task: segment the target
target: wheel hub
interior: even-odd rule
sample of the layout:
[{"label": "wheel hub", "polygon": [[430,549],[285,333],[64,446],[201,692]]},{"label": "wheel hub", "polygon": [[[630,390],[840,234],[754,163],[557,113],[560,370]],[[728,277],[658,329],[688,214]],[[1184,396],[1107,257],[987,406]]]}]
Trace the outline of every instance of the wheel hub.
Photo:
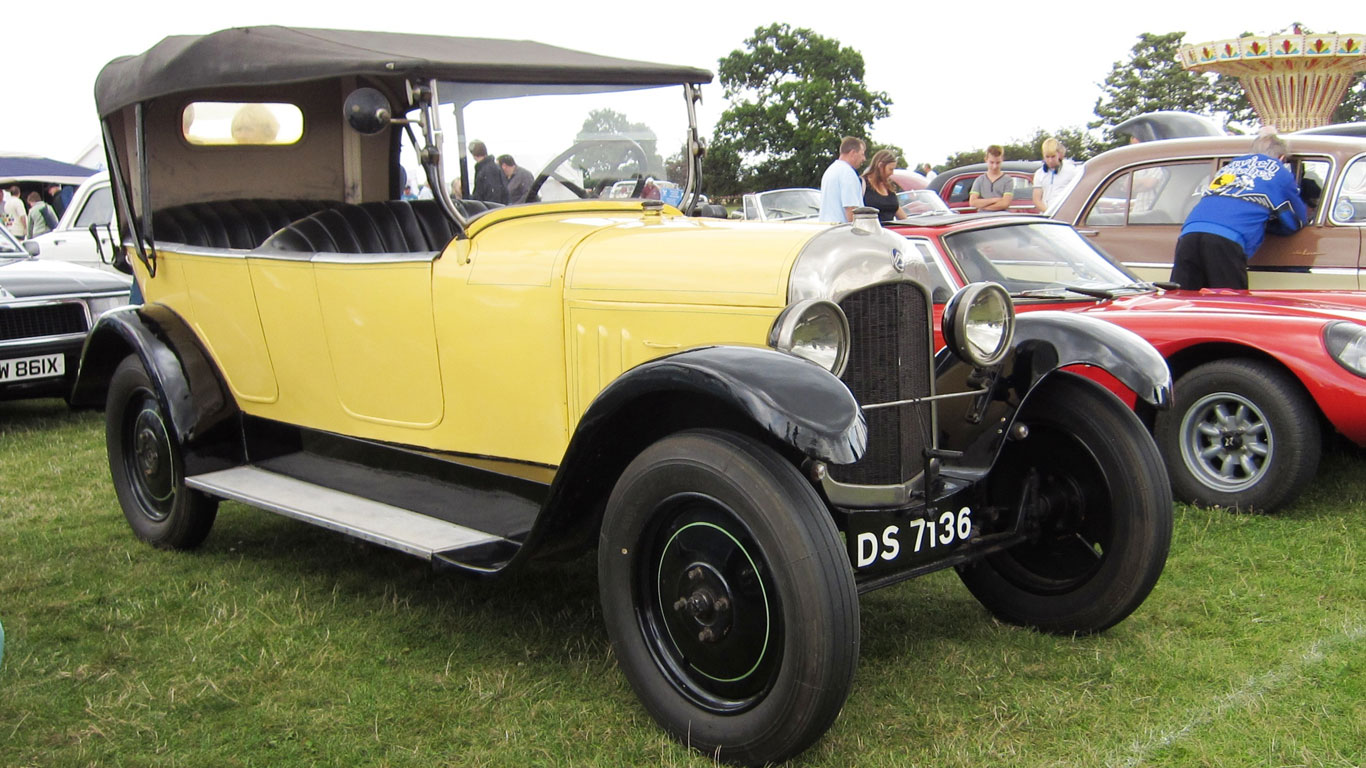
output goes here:
[{"label": "wheel hub", "polygon": [[673,604],[673,610],[696,628],[698,641],[705,643],[715,643],[726,637],[731,630],[733,600],[724,578],[710,564],[694,563],[688,567],[685,581],[681,585],[684,590],[691,589],[678,597]]},{"label": "wheel hub", "polygon": [[1206,485],[1224,492],[1235,492],[1249,487],[1259,481],[1266,473],[1273,450],[1269,424],[1265,416],[1255,404],[1240,395],[1224,392],[1205,396],[1192,405],[1183,417],[1181,429],[1181,453],[1186,466]]},{"label": "wheel hub", "polygon": [[137,431],[134,440],[134,453],[138,467],[145,478],[151,478],[159,472],[161,461],[158,436],[151,428],[144,426]]}]

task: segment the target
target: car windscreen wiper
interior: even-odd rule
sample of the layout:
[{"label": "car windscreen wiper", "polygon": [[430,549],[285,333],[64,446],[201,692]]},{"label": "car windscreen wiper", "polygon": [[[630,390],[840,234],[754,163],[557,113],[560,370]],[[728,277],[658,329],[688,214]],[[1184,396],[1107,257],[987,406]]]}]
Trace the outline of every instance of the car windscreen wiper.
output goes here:
[{"label": "car windscreen wiper", "polygon": [[1081,286],[1061,285],[1043,289],[1034,289],[1010,293],[1012,298],[1063,298],[1065,293],[1069,292],[1102,299],[1112,299],[1116,296],[1111,290]]}]

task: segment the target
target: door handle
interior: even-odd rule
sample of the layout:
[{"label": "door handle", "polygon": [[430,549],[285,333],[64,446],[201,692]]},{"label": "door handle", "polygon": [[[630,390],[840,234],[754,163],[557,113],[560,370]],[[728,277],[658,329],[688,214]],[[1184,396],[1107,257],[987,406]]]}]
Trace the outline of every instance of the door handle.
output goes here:
[{"label": "door handle", "polygon": [[1079,234],[1089,237],[1094,237],[1099,234],[1099,230],[1092,230],[1076,229],[1075,231]]}]

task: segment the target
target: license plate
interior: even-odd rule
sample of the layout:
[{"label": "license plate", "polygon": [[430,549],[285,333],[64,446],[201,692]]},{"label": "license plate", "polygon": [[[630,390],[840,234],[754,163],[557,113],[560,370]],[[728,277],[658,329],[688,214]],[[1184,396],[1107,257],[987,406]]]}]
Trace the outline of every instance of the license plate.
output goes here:
[{"label": "license plate", "polygon": [[34,357],[0,360],[0,382],[7,382],[41,378],[58,377],[65,374],[65,356],[61,353]]},{"label": "license plate", "polygon": [[974,535],[972,510],[965,506],[957,510],[945,510],[927,518],[905,519],[890,521],[884,517],[880,523],[869,529],[849,532],[848,540],[849,554],[857,570],[877,570],[916,561],[935,560],[955,550]]}]

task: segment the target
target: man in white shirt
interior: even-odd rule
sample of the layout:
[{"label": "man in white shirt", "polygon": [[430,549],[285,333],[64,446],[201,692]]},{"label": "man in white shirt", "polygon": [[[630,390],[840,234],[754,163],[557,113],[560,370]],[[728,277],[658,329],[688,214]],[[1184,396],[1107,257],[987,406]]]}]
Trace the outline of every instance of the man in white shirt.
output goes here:
[{"label": "man in white shirt", "polygon": [[20,197],[20,188],[16,185],[9,188],[3,202],[3,224],[17,240],[24,240],[27,235],[27,220],[26,209]]},{"label": "man in white shirt", "polygon": [[819,220],[824,222],[843,223],[853,221],[853,210],[864,205],[862,187],[857,168],[863,164],[866,154],[866,145],[860,138],[846,137],[841,140],[839,157],[824,171],[821,183],[821,204]]},{"label": "man in white shirt", "polygon": [[1051,205],[1059,199],[1061,192],[1065,190],[1079,173],[1079,166],[1065,157],[1065,148],[1056,138],[1048,137],[1042,144],[1043,166],[1034,172],[1032,197],[1035,206],[1041,214]]}]

